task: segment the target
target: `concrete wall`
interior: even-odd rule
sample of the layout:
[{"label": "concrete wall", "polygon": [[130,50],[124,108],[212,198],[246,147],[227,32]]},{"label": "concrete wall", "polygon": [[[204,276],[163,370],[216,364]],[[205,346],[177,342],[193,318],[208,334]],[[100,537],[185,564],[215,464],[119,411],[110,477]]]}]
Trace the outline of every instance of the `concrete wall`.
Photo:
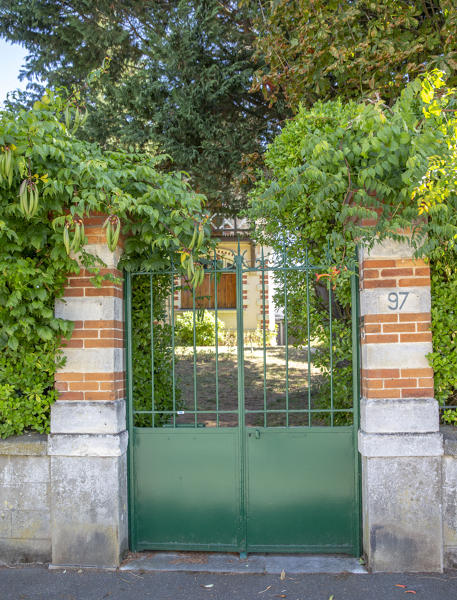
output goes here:
[{"label": "concrete wall", "polygon": [[50,495],[50,461],[47,455],[47,436],[29,434],[19,437],[13,437],[0,441],[0,565],[5,564],[43,562],[49,562],[51,558]]},{"label": "concrete wall", "polygon": [[[72,402],[66,409],[59,403],[54,414],[54,428],[58,430],[60,420],[71,414],[72,429],[76,432],[90,411],[92,426],[105,424],[103,433],[89,440],[87,435],[64,440],[69,447],[59,454],[74,456],[54,457],[53,475],[50,474],[50,456],[57,449],[48,447],[48,436],[32,434],[0,441],[0,564],[52,562],[52,539],[60,553],[60,564],[114,567],[126,549],[127,533],[124,447],[116,452],[111,448],[107,449],[105,435],[114,433],[124,421],[124,407],[120,404],[115,408],[106,403],[95,406]],[[419,452],[405,435],[390,434],[388,442],[380,447],[376,439],[369,440],[364,436],[360,448],[363,455],[363,525],[375,570],[403,570],[392,568],[392,563],[402,565],[406,555],[410,566],[404,570],[419,570],[414,563],[426,570],[438,571],[435,555],[444,555],[444,568],[457,568],[457,428],[447,426],[440,428],[444,438],[444,456],[439,456],[442,451],[439,437],[429,435],[428,445]],[[376,420],[380,430],[386,429],[388,416],[379,414]],[[95,441],[98,449],[81,452],[81,443],[92,447]],[[391,553],[384,558],[384,548],[390,546]],[[362,416],[364,425],[371,429],[366,417]],[[414,421],[413,428],[420,431],[420,425]],[[430,456],[413,456],[429,452]],[[391,448],[388,457],[385,448]],[[122,530],[118,536],[118,523]],[[369,528],[375,520],[377,525]]]},{"label": "concrete wall", "polygon": [[444,452],[442,468],[442,478],[443,486],[442,490],[443,514],[444,559],[444,568],[457,569],[457,427],[446,426],[442,428],[444,440]]}]

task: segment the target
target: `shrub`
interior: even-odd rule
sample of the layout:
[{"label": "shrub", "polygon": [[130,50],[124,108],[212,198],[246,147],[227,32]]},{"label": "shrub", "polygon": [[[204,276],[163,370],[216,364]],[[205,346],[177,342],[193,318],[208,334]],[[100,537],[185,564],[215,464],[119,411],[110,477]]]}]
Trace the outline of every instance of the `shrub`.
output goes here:
[{"label": "shrub", "polygon": [[[245,347],[263,347],[264,339],[264,335],[262,327],[259,326],[255,329],[249,329],[244,331],[243,340]],[[224,335],[222,344],[226,346],[233,347],[237,345],[237,332],[234,330],[227,330]],[[273,331],[267,330],[265,333],[265,345],[268,347],[273,345],[277,335],[277,328]]]},{"label": "shrub", "polygon": [[[166,313],[165,308],[165,303],[169,293],[169,278],[165,276],[159,276],[153,277],[152,289],[154,298],[153,321],[153,341],[154,372],[152,377],[151,342],[150,302],[150,282],[149,277],[136,276],[132,278],[132,346],[133,390],[134,410],[152,410],[152,396],[154,397],[154,409],[160,411],[167,411],[173,409],[172,389],[173,385],[172,360],[172,335],[171,326],[165,322]],[[148,427],[152,425],[151,415],[135,415],[135,426]],[[154,425],[158,426],[168,421],[168,417],[163,415],[156,415]],[[175,386],[175,400],[178,406],[181,395],[180,390]],[[152,395],[152,379],[154,384],[154,394]]]},{"label": "shrub", "polygon": [[[330,383],[333,384],[334,408],[344,409],[352,404],[351,343],[351,292],[349,278],[351,267],[348,262],[355,252],[355,241],[367,247],[386,238],[405,242],[411,231],[417,257],[429,258],[432,266],[432,327],[434,351],[428,358],[435,371],[437,399],[450,405],[456,395],[454,338],[456,329],[454,313],[456,277],[455,242],[457,238],[457,121],[457,90],[447,88],[443,73],[433,71],[407,85],[393,106],[387,107],[382,103],[343,101],[316,102],[309,110],[303,105],[267,150],[265,158],[266,165],[252,194],[248,216],[251,222],[262,224],[255,236],[257,242],[272,247],[278,255],[287,251],[288,260],[300,262],[306,257],[311,264],[320,265],[309,285],[303,273],[287,275],[289,330],[290,335],[300,343],[308,336],[307,316],[309,316],[309,336],[320,343],[313,357],[313,365],[321,371],[322,377],[315,391],[315,407],[328,405]],[[279,280],[276,287],[275,303],[283,307],[284,281]],[[330,292],[333,319],[331,340],[329,324]],[[317,282],[321,277],[328,277],[326,289]],[[377,224],[369,228],[363,225],[365,219],[370,219]],[[304,311],[309,296],[309,315]],[[329,362],[330,348],[332,352],[332,370]]]},{"label": "shrub", "polygon": [[59,355],[54,341],[20,345],[15,351],[7,350],[0,354],[0,438],[21,434],[25,430],[32,429],[40,433],[47,433],[49,428],[50,407],[57,397],[58,392],[54,388],[54,372],[63,363],[61,355],[56,364],[55,357]]},{"label": "shrub", "polygon": [[[433,352],[428,355],[429,364],[434,370],[435,396],[441,405],[457,405],[457,311],[455,306],[457,294],[457,258],[455,252],[449,248],[445,248],[440,252],[436,252],[431,261],[431,281],[432,303],[431,315],[432,319]],[[448,410],[446,422],[456,422],[448,419],[453,415]]]},{"label": "shrub", "polygon": [[[259,347],[263,347],[264,341],[264,333],[262,327],[258,326],[255,330],[248,330],[244,332],[244,345],[247,346]],[[265,332],[265,346],[271,346],[274,344],[277,334],[277,326],[274,331],[267,329]]]},{"label": "shrub", "polygon": [[[195,315],[195,331],[196,337],[195,342],[196,346],[214,346],[216,342],[216,321],[214,313],[206,310],[201,311],[197,311]],[[176,344],[184,346],[193,346],[194,342],[194,320],[192,311],[187,311],[177,316],[176,325]],[[224,337],[225,329],[224,323],[218,319],[217,321],[218,333],[218,341],[221,344]]]}]

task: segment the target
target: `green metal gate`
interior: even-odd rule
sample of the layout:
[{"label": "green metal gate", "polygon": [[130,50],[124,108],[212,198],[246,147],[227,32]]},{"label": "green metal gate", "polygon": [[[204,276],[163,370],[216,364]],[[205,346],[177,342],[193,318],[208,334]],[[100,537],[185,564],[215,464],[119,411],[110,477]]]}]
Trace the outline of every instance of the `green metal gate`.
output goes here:
[{"label": "green metal gate", "polygon": [[[183,347],[176,321],[182,311],[176,304],[176,297],[184,294],[185,282],[174,268],[158,272],[126,273],[126,319],[129,439],[129,486],[130,546],[132,550],[154,549],[253,552],[295,552],[360,554],[359,467],[357,447],[359,355],[358,351],[357,312],[358,289],[355,268],[351,281],[352,307],[352,339],[342,341],[353,350],[350,359],[342,360],[338,350],[333,282],[325,277],[323,300],[316,297],[316,282],[329,265],[312,265],[307,256],[303,262],[292,264],[285,251],[281,257],[247,257],[238,249],[231,260],[215,258],[206,268],[211,296],[199,297],[199,290],[186,289],[191,296],[191,344]],[[319,350],[310,334],[313,300],[329,308],[323,322],[330,344],[327,368],[313,366]],[[219,318],[223,312],[218,305],[222,278],[229,276],[236,281],[236,303],[231,316],[236,316],[237,334],[222,332]],[[269,346],[268,313],[271,309],[267,278],[283,308],[284,346]],[[256,289],[261,328],[249,338],[243,326],[247,289]],[[208,347],[199,347],[198,330],[203,307],[214,316],[214,342]],[[352,384],[347,392],[334,388],[337,369],[352,370]],[[292,328],[293,312],[305,321],[306,339],[297,339]],[[303,286],[307,306],[292,306],[295,286]]]}]

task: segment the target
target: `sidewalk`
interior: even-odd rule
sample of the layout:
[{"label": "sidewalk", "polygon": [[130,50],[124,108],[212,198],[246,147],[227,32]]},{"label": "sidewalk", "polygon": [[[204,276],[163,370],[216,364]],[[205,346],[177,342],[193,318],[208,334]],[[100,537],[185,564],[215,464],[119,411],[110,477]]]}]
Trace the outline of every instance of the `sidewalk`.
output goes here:
[{"label": "sidewalk", "polygon": [[276,574],[214,574],[191,572],[158,572],[67,570],[49,570],[46,566],[38,567],[0,568],[0,600],[139,600],[143,599],[160,600],[276,600],[280,598],[288,600],[374,600],[453,600],[457,598],[457,571],[445,574],[417,574],[413,575],[393,574],[285,574],[284,578]]}]

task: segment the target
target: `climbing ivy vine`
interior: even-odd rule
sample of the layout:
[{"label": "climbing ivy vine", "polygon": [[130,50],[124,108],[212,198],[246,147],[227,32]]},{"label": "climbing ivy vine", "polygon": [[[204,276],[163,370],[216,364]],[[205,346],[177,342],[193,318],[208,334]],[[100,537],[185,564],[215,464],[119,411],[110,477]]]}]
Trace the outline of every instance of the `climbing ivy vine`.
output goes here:
[{"label": "climbing ivy vine", "polygon": [[54,317],[54,301],[62,296],[67,273],[78,273],[81,265],[94,273],[94,282],[99,284],[102,278],[97,274],[102,262],[86,250],[83,218],[92,213],[106,213],[108,218],[105,224],[108,244],[113,251],[121,233],[127,236],[121,266],[129,269],[152,268],[165,265],[172,257],[197,284],[202,274],[196,259],[206,242],[209,232],[203,212],[204,197],[191,191],[183,173],[163,173],[156,168],[162,157],[133,152],[105,151],[98,145],[79,140],[75,134],[86,115],[77,92],[68,95],[49,92],[29,110],[0,112],[0,438],[28,430],[48,431],[49,407],[56,397],[53,385],[54,372],[65,362],[60,347],[63,339],[71,335],[73,323]]},{"label": "climbing ivy vine", "polygon": [[[250,218],[261,225],[257,232],[258,239],[280,251],[285,242],[291,258],[300,259],[307,252],[311,262],[324,265],[318,276],[325,276],[333,293],[337,322],[333,337],[333,351],[336,355],[334,381],[337,396],[344,407],[351,397],[349,282],[350,269],[343,269],[347,259],[354,255],[356,243],[370,246],[377,240],[389,238],[400,241],[410,237],[417,254],[432,262],[433,325],[434,352],[428,357],[437,374],[438,397],[442,403],[456,394],[457,386],[452,349],[457,323],[452,295],[457,263],[456,241],[457,237],[457,90],[447,87],[443,73],[434,71],[408,85],[391,108],[381,101],[371,102],[340,101],[316,102],[312,108],[300,107],[297,116],[288,123],[266,153],[266,170],[260,175],[255,193],[251,197]],[[320,294],[317,278],[312,287],[311,308],[311,336],[319,341],[314,361],[329,380],[329,328],[324,326],[330,293]],[[291,288],[294,296],[289,306],[295,325],[295,335],[298,340],[306,338],[306,320],[302,310],[306,303],[306,286],[297,282]],[[364,226],[368,219],[373,223],[371,227]],[[327,259],[324,249],[329,246]]]}]

